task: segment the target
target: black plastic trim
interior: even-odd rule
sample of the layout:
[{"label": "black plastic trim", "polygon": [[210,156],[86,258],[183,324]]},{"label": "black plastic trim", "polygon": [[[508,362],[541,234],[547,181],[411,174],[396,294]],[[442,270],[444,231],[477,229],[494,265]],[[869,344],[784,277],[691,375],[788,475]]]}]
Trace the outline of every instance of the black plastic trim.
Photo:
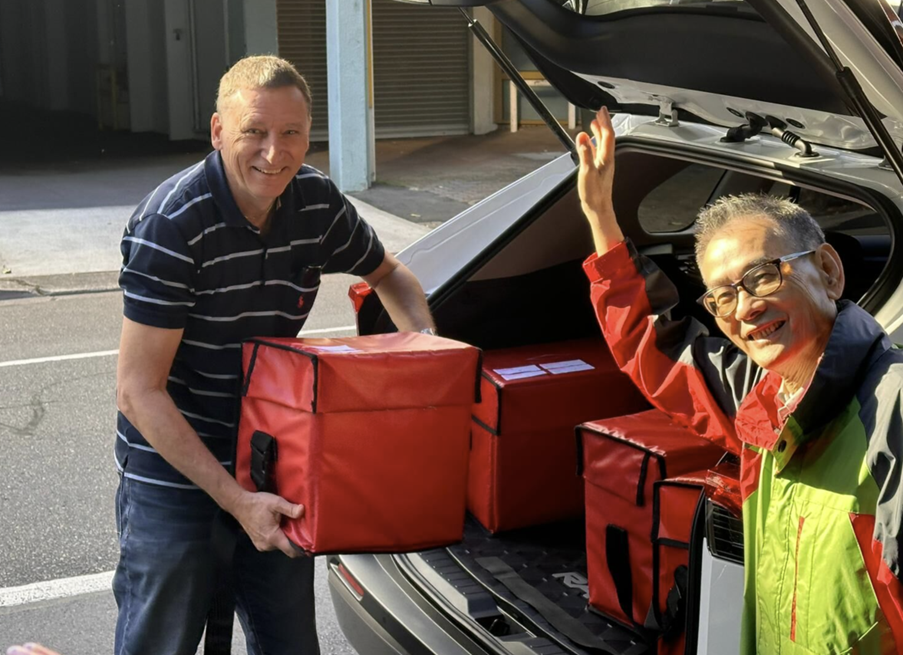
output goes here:
[{"label": "black plastic trim", "polygon": [[698,502],[690,532],[688,570],[688,584],[685,615],[686,619],[685,642],[685,653],[696,653],[698,648],[699,618],[701,591],[701,573],[705,528],[705,511],[706,495],[702,493]]}]

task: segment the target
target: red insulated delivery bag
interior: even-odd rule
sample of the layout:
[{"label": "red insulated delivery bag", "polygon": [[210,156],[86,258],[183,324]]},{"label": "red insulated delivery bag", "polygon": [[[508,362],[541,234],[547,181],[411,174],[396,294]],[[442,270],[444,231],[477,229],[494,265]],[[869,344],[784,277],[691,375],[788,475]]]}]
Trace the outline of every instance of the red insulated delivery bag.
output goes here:
[{"label": "red insulated delivery bag", "polygon": [[653,513],[655,520],[652,537],[652,546],[655,552],[654,562],[657,573],[653,583],[652,606],[657,609],[654,618],[658,627],[670,637],[659,641],[658,655],[683,655],[685,648],[685,636],[681,626],[670,625],[676,620],[674,604],[670,602],[676,585],[680,586],[682,598],[686,596],[688,577],[690,535],[696,510],[708,477],[708,470],[700,470],[669,479],[656,482],[654,486]]},{"label": "red insulated delivery bag", "polygon": [[584,513],[583,482],[576,472],[577,454],[573,435],[575,426],[590,419],[636,412],[649,406],[629,378],[619,371],[605,343],[597,338],[490,351],[484,353],[481,384],[481,402],[475,405],[467,500],[468,509],[488,531],[496,532],[580,516]]},{"label": "red insulated delivery bag", "polygon": [[665,632],[674,617],[668,613],[668,594],[686,573],[688,551],[681,546],[688,541],[693,517],[705,479],[705,470],[716,465],[724,453],[720,448],[674,422],[665,414],[656,409],[638,414],[582,424],[578,429],[586,494],[586,530],[590,606],[603,614],[628,625],[649,629],[655,633]]},{"label": "red insulated delivery bag", "polygon": [[254,339],[242,345],[244,378],[236,458],[236,478],[246,490],[268,490],[305,507],[305,514],[297,520],[284,519],[283,530],[292,542],[309,553],[398,552],[417,550],[460,541],[463,533],[471,411],[477,389],[480,350],[451,340],[413,332],[337,339]]}]

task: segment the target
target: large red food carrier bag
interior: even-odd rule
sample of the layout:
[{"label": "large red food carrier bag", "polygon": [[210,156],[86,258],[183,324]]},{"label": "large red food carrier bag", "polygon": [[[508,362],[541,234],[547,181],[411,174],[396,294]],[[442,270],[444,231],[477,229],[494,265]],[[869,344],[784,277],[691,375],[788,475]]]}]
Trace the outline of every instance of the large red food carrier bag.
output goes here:
[{"label": "large red food carrier bag", "polygon": [[299,520],[285,519],[282,527],[291,542],[309,553],[406,552],[460,541],[463,534],[471,411],[477,389],[480,350],[455,341],[416,333],[330,339],[254,339],[243,344],[243,383],[236,463],[236,479],[247,490],[268,490],[306,508]]},{"label": "large red food carrier bag", "polygon": [[596,338],[498,350],[484,352],[481,379],[481,402],[475,405],[467,498],[469,511],[492,533],[581,516],[584,511],[583,482],[577,473],[577,456],[573,430],[578,424],[596,418],[622,415],[647,408],[648,404],[627,376],[618,369],[604,341]]},{"label": "large red food carrier bag", "polygon": [[659,633],[668,628],[667,597],[679,575],[678,567],[687,565],[688,551],[681,545],[688,541],[694,513],[706,478],[705,471],[716,465],[724,453],[719,447],[674,422],[658,409],[637,414],[583,424],[578,429],[586,496],[586,532],[590,606],[605,615],[630,626],[646,628]]},{"label": "large red food carrier bag", "polygon": [[[656,519],[652,536],[652,545],[656,554],[653,560],[655,564],[652,606],[655,610],[653,617],[657,630],[664,633],[658,644],[658,655],[683,655],[685,650],[686,597],[689,578],[689,563],[690,539],[694,518],[708,478],[708,470],[701,470],[654,483],[653,515]],[[675,612],[680,606],[680,613]]]}]

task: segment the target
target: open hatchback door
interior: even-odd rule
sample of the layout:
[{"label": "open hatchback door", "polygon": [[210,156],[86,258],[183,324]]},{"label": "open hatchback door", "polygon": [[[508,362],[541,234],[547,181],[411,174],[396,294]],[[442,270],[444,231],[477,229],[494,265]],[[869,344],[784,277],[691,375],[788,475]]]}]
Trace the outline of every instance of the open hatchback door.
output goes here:
[{"label": "open hatchback door", "polygon": [[872,129],[859,113],[857,102],[838,73],[846,66],[861,86],[863,98],[876,110],[886,130],[898,144],[903,140],[903,46],[900,41],[903,28],[898,17],[899,2],[881,0],[566,0],[419,0],[437,6],[485,6],[520,41],[540,71],[572,104],[593,110],[605,104],[612,112],[625,111],[635,114],[665,113],[675,109],[712,124],[731,127],[747,122],[747,111],[768,118],[809,142],[853,150],[867,150],[881,146]]}]

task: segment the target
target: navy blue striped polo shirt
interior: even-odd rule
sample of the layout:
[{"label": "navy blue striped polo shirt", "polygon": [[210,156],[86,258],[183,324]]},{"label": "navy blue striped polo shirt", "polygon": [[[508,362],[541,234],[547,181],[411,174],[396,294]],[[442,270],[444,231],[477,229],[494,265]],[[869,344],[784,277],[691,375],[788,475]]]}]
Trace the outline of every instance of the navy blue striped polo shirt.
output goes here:
[{"label": "navy blue striped polo shirt", "polygon": [[[119,280],[124,293],[124,315],[135,322],[161,328],[180,328],[184,330],[168,380],[168,391],[178,408],[214,455],[225,465],[231,465],[238,414],[242,340],[254,336],[291,337],[299,333],[315,301],[322,273],[340,272],[367,276],[383,262],[385,250],[375,233],[328,178],[312,167],[304,165],[279,199],[269,230],[264,235],[243,216],[229,190],[220,153],[214,150],[205,160],[165,181],[141,202],[129,221],[120,244],[124,261]],[[160,456],[119,411],[115,452],[117,465],[126,478],[180,488],[196,488]]]}]

